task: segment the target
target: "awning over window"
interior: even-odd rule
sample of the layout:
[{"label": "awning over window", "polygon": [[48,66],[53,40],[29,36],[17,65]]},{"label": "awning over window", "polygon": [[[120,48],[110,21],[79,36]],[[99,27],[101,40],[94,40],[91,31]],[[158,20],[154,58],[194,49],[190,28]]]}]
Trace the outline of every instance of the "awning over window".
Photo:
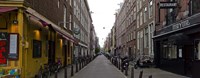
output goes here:
[{"label": "awning over window", "polygon": [[0,13],[3,13],[15,10],[18,8],[14,7],[0,7]]},{"label": "awning over window", "polygon": [[46,25],[54,29],[55,31],[66,39],[71,41],[75,43],[77,43],[77,42],[73,36],[73,35],[70,34],[66,31],[61,28],[57,25],[52,22],[40,14],[38,13],[34,10],[30,8],[27,8],[26,13],[27,11],[29,15],[30,14],[38,19],[38,21],[42,23],[44,25]]}]

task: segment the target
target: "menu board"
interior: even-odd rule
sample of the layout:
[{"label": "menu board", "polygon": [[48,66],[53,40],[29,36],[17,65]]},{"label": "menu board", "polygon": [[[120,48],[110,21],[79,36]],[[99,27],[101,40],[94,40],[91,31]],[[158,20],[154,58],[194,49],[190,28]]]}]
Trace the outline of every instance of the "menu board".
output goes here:
[{"label": "menu board", "polygon": [[10,34],[9,37],[9,59],[17,59],[18,57],[17,58],[18,54],[18,34]]}]

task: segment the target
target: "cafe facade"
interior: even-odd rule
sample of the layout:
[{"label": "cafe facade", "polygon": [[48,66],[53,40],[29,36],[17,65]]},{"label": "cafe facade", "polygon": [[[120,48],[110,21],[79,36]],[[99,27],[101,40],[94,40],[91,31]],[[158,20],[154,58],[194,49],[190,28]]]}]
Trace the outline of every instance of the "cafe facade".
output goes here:
[{"label": "cafe facade", "polygon": [[[7,78],[15,77],[16,78],[34,78],[37,73],[38,73],[41,66],[42,66],[43,68],[44,64],[49,64],[56,63],[59,59],[62,63],[62,67],[67,65],[72,64],[72,54],[74,45],[78,43],[77,42],[73,36],[72,33],[68,32],[67,30],[63,28],[63,24],[59,24],[56,22],[64,22],[59,20],[60,19],[64,20],[63,19],[62,15],[64,15],[63,9],[56,9],[46,10],[50,12],[45,14],[42,9],[49,9],[48,6],[41,5],[35,6],[28,4],[32,7],[27,7],[23,1],[0,1],[0,77]],[[57,18],[48,13],[52,12],[56,13],[61,16]],[[52,1],[49,5],[53,5]],[[31,3],[34,4],[39,4],[38,2],[36,3]]]},{"label": "cafe facade", "polygon": [[[157,22],[161,22],[156,24],[156,30],[154,34],[153,41],[154,39],[154,60],[157,67],[164,69],[168,71],[192,77],[193,78],[198,78],[199,76],[199,72],[198,74],[200,67],[199,69],[200,62],[199,64],[200,56],[200,13],[198,12],[191,14],[187,12],[189,12],[186,8],[185,13],[189,14],[181,17],[178,15],[182,13],[181,12],[177,12],[177,9],[176,4],[172,3],[175,5],[169,4],[171,5],[164,4],[160,5],[162,6],[166,5],[168,7],[170,6],[175,8],[167,8],[167,10],[160,10],[161,8],[157,9]],[[182,4],[178,6],[186,6],[186,5],[182,3]],[[166,14],[165,18],[162,14]],[[178,19],[176,18],[182,18],[180,19],[176,20]],[[162,21],[164,20],[165,22],[163,23]],[[179,4],[181,3],[180,1]],[[189,1],[188,4],[190,3]],[[159,6],[158,4],[157,7]],[[174,10],[169,10],[172,9]]]}]

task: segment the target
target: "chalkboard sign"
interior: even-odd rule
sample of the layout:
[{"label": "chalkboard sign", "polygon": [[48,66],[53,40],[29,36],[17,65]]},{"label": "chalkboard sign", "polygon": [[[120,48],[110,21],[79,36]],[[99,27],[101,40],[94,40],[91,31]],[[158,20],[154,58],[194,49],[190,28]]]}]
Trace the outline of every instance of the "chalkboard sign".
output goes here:
[{"label": "chalkboard sign", "polygon": [[42,48],[41,43],[41,41],[37,40],[33,40],[33,58],[40,58],[42,54],[41,53]]}]

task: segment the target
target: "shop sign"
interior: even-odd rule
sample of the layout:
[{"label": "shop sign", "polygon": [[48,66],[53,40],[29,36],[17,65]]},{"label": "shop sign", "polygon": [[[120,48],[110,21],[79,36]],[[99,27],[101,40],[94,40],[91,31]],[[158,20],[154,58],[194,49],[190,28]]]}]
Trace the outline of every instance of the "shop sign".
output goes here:
[{"label": "shop sign", "polygon": [[4,32],[0,32],[0,65],[5,64],[7,64],[8,50],[8,34]]},{"label": "shop sign", "polygon": [[159,5],[160,8],[173,8],[177,7],[177,3],[173,2],[160,2]]},{"label": "shop sign", "polygon": [[199,21],[200,15],[200,14],[196,14],[198,15],[194,15],[190,17],[186,18],[186,19],[176,23],[172,24],[168,26],[167,26],[161,30],[157,32],[156,31],[156,36],[154,37],[157,37],[167,34],[178,31],[184,29],[191,27],[196,26],[200,24],[200,19]]},{"label": "shop sign", "polygon": [[172,26],[172,30],[175,30],[180,29],[185,27],[190,26],[190,21],[188,20],[184,20],[184,21],[177,23],[173,25]]}]

